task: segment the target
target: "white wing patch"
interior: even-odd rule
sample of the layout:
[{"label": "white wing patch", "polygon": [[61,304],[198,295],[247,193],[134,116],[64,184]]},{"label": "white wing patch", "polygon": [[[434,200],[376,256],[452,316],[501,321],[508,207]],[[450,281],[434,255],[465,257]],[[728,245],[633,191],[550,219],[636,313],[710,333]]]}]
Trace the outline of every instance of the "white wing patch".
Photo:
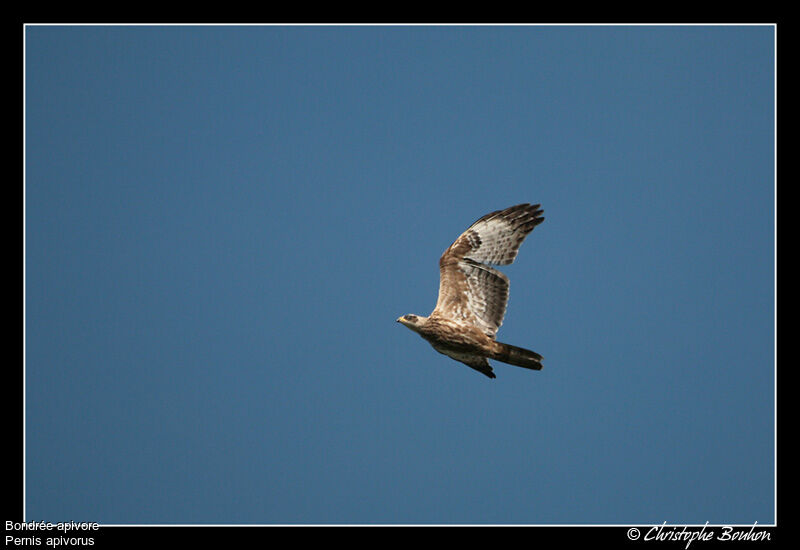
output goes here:
[{"label": "white wing patch", "polygon": [[538,204],[533,207],[509,209],[488,214],[473,224],[465,233],[471,248],[464,256],[478,262],[496,265],[507,265],[512,263],[516,257],[520,246],[524,239],[531,230],[543,220],[540,216],[543,210],[537,210]]},{"label": "white wing patch", "polygon": [[506,310],[509,294],[509,282],[507,276],[492,267],[465,258],[459,265],[466,277],[468,289],[466,302],[468,310],[475,316],[475,323],[488,337],[493,338],[502,324]]}]

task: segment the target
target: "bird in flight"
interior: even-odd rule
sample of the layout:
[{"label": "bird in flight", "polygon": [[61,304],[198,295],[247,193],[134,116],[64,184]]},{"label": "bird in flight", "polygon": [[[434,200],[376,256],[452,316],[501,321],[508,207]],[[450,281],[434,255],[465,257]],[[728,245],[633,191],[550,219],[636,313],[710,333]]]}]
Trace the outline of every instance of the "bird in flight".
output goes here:
[{"label": "bird in flight", "polygon": [[435,350],[480,372],[491,379],[496,377],[487,359],[492,359],[516,366],[537,370],[542,368],[542,356],[533,351],[495,341],[495,336],[503,321],[509,296],[509,280],[504,274],[490,265],[507,265],[513,262],[524,239],[544,219],[540,205],[521,204],[490,213],[480,218],[458,237],[440,258],[440,286],[436,307],[428,317],[412,314],[401,316],[397,321],[418,334],[430,343]]}]

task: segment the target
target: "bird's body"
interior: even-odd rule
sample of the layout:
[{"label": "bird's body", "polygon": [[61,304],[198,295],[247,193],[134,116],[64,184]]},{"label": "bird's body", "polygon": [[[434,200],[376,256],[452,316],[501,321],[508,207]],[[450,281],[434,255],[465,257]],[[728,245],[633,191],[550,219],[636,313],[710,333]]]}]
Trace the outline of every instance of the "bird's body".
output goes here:
[{"label": "bird's body", "polygon": [[396,320],[419,334],[439,352],[465,364],[491,378],[496,378],[487,359],[493,359],[513,365],[536,370],[542,369],[542,357],[535,352],[495,341],[496,332],[502,324],[508,300],[509,281],[505,275],[488,264],[505,265],[513,263],[523,239],[544,219],[538,205],[521,204],[483,216],[465,231],[440,257],[440,287],[436,307],[429,317],[410,314]]}]

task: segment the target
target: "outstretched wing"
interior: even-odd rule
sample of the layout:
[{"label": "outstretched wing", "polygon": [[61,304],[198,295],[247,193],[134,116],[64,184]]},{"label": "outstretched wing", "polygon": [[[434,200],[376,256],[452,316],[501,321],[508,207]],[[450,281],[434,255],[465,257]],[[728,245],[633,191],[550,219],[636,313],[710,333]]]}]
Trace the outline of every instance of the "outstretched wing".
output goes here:
[{"label": "outstretched wing", "polygon": [[524,239],[536,226],[544,221],[540,205],[521,204],[506,209],[493,212],[482,217],[470,226],[451,246],[444,254],[451,255],[456,258],[468,258],[482,263],[496,265],[507,265],[513,262]]},{"label": "outstretched wing", "polygon": [[475,325],[492,339],[502,324],[508,300],[509,281],[506,275],[486,264],[507,265],[513,262],[524,239],[544,219],[539,205],[522,204],[485,215],[469,227],[444,253],[440,259],[440,285],[437,303],[431,316],[441,316],[461,323]]},{"label": "outstretched wing", "polygon": [[471,354],[455,352],[451,350],[445,350],[434,348],[438,351],[472,368],[490,378],[496,378],[492,368],[486,357]]}]

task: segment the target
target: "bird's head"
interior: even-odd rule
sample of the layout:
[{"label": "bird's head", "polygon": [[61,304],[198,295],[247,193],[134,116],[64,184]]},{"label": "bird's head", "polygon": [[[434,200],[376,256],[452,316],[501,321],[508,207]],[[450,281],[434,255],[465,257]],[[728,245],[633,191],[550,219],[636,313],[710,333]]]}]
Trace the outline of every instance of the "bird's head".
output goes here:
[{"label": "bird's head", "polygon": [[417,331],[427,318],[423,317],[413,314],[408,314],[398,318],[397,321],[412,330]]}]

